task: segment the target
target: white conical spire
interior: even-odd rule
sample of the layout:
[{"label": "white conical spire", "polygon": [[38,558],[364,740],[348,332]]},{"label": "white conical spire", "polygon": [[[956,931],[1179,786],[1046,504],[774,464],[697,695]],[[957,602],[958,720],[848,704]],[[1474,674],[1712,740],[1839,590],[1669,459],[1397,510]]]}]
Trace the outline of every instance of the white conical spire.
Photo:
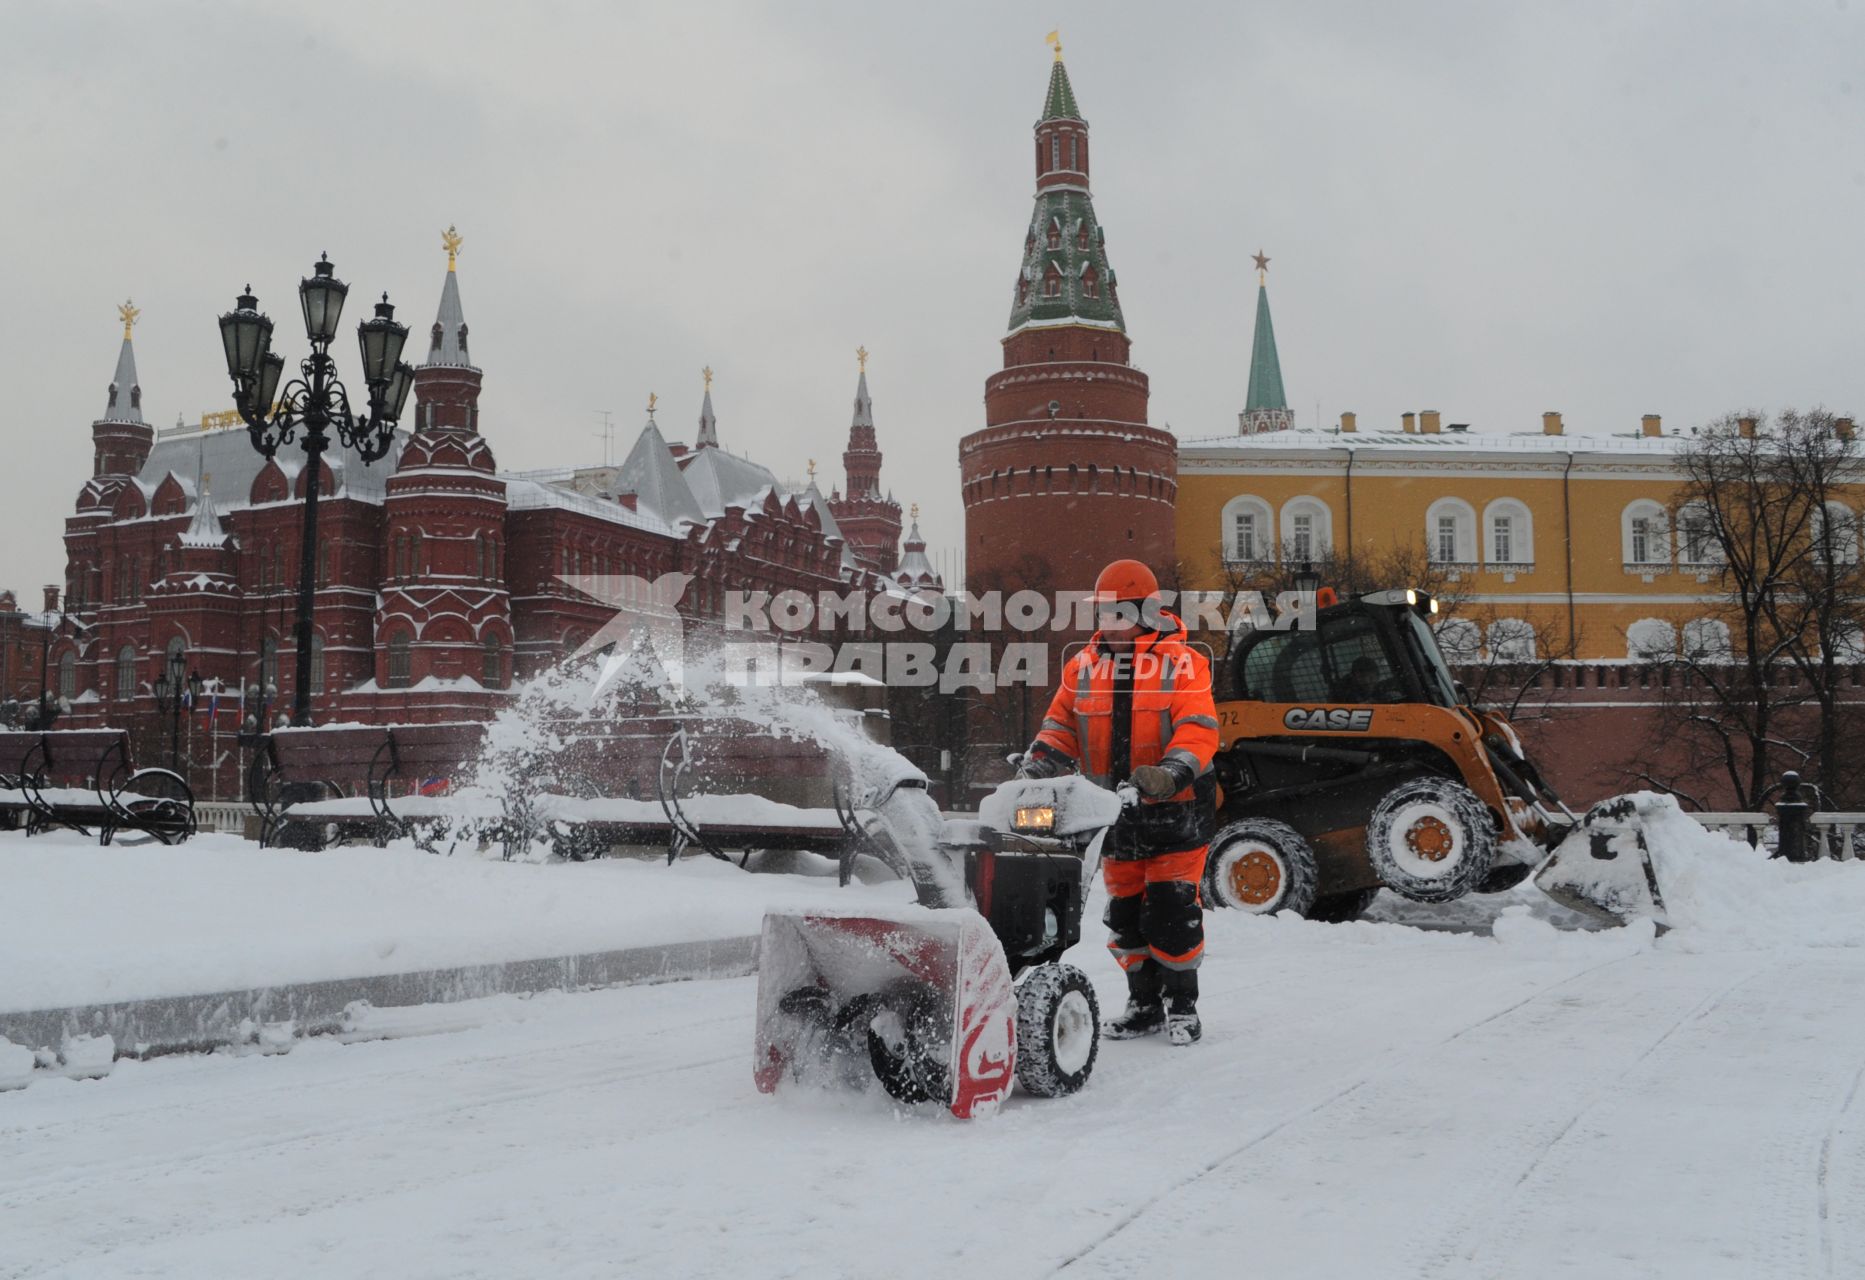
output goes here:
[{"label": "white conical spire", "polygon": [[431,366],[473,367],[468,353],[467,332],[457,281],[456,259],[463,239],[451,225],[443,235],[443,242],[449,257],[448,270],[425,364]]},{"label": "white conical spire", "polygon": [[682,521],[703,525],[707,520],[649,411],[650,415],[621,469],[616,486],[622,492],[635,494],[637,509],[648,513],[675,527]]},{"label": "white conical spire", "polygon": [[110,387],[106,413],[98,420],[139,424],[144,422],[140,407],[140,388],[137,376],[131,333],[140,311],[127,301],[118,310],[124,324],[124,332],[114,376]]},{"label": "white conical spire", "polygon": [[717,423],[710,394],[710,388],[713,376],[712,371],[708,365],[702,372],[704,383],[704,392],[695,448],[718,447]]},{"label": "white conical spire", "polygon": [[182,546],[198,548],[220,548],[225,542],[226,536],[213,504],[209,488],[203,483],[189,528],[177,539]]}]

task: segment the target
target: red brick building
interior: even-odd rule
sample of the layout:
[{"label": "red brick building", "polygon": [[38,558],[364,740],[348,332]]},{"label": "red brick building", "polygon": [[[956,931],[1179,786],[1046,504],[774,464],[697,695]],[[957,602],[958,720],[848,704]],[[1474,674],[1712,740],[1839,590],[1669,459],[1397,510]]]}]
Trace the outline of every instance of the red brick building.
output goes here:
[{"label": "red brick building", "polygon": [[1035,126],[1035,203],[1013,289],[1008,333],[1003,340],[1003,367],[985,381],[985,427],[962,438],[959,448],[965,527],[967,585],[974,590],[1028,587],[1085,591],[1108,559],[1129,555],[1163,567],[1175,561],[1176,444],[1170,433],[1147,425],[1148,379],[1130,363],[1130,345],[1119,303],[1118,284],[1091,198],[1089,134],[1058,51],[1041,117]]},{"label": "red brick building", "polygon": [[[815,484],[793,493],[768,468],[724,449],[708,384],[695,444],[669,443],[651,413],[621,466],[501,472],[478,409],[484,372],[472,356],[453,254],[415,387],[412,412],[387,455],[372,465],[334,444],[323,467],[311,684],[315,721],[397,722],[487,718],[508,696],[513,681],[576,649],[609,620],[613,609],[570,588],[564,577],[694,575],[678,608],[696,625],[718,616],[725,591],[879,587],[897,562],[898,505],[879,501],[879,462],[864,372],[856,400],[862,527],[860,555]],[[304,455],[291,445],[265,460],[237,425],[156,431],[146,419],[128,320],[105,412],[93,425],[94,467],[66,524],[66,625],[49,646],[55,690],[71,703],[65,724],[137,724],[155,715],[154,684],[170,652],[221,690],[220,729],[276,717],[291,704]]]}]

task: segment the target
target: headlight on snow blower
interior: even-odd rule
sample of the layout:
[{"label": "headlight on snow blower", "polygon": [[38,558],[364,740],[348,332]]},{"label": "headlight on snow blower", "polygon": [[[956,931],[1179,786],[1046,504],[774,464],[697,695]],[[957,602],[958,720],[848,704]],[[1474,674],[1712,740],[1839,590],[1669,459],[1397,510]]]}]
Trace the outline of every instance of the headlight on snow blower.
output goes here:
[{"label": "headlight on snow blower", "polygon": [[1049,834],[1055,829],[1056,812],[1053,804],[1039,806],[1018,807],[1014,812],[1013,831],[1023,834]]}]

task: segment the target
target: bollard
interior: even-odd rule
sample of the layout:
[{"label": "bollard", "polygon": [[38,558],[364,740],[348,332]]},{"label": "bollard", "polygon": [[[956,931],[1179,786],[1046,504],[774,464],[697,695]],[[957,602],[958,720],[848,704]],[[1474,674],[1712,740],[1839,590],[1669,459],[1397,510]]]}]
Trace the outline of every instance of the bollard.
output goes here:
[{"label": "bollard", "polygon": [[1810,847],[1808,837],[1808,819],[1811,806],[1802,794],[1800,776],[1796,771],[1784,771],[1781,780],[1781,794],[1774,802],[1779,838],[1775,856],[1782,857],[1792,862],[1812,861],[1816,851]]}]

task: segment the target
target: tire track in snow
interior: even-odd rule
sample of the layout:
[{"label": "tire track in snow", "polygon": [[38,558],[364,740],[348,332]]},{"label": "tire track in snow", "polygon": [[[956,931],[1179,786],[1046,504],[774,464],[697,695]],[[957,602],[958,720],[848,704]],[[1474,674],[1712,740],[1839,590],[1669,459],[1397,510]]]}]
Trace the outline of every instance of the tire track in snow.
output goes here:
[{"label": "tire track in snow", "polygon": [[1854,1075],[1849,1089],[1827,1132],[1821,1148],[1817,1174],[1821,1247],[1828,1276],[1840,1277],[1836,1254],[1831,1185],[1834,1149],[1847,1117],[1865,1079],[1865,1064]]},{"label": "tire track in snow", "polygon": [[[1862,1073],[1853,1066],[1865,1049],[1865,1024],[1829,1023],[1830,1012],[1856,998],[1859,967],[1839,965],[1829,953],[1791,965],[1772,963],[1691,1019],[1615,1081],[1535,1164],[1513,1191],[1502,1219],[1468,1254],[1475,1275],[1511,1276],[1524,1253],[1540,1258],[1567,1249],[1564,1223],[1600,1238],[1635,1239],[1650,1253],[1662,1237],[1695,1254],[1689,1269],[1667,1254],[1669,1271],[1701,1277],[1853,1276],[1860,1273],[1860,1258],[1844,1256],[1830,1219],[1830,1187],[1840,1166],[1832,1154]],[[1852,1034],[1834,1039],[1835,1026],[1846,1026]],[[1752,1034],[1762,1024],[1771,1029],[1765,1038]],[[1856,1195],[1857,1181],[1838,1185]]]},{"label": "tire track in snow", "polygon": [[[1202,1164],[1188,1175],[1178,1179],[1133,1206],[1104,1231],[1057,1264],[1049,1273],[1053,1277],[1068,1271],[1123,1234],[1184,1189],[1217,1172],[1288,1129],[1345,1102],[1387,1072],[1371,1069],[1349,1084],[1335,1090],[1252,1134],[1248,1139]],[[1639,954],[1614,956],[1537,989],[1526,996],[1469,1023],[1427,1047],[1398,1050],[1380,1057],[1379,1066],[1424,1058],[1474,1032],[1510,1016],[1603,969],[1632,960]]]},{"label": "tire track in snow", "polygon": [[[1642,1067],[1683,1029],[1705,1019],[1741,989],[1779,967],[1780,961],[1771,960],[1734,979],[1670,1022],[1666,1029],[1620,1069],[1608,1083],[1588,1090],[1580,1104],[1549,1138],[1536,1144],[1526,1163],[1520,1166],[1501,1197],[1486,1197],[1483,1204],[1469,1211],[1466,1224],[1444,1240],[1439,1256],[1424,1267],[1423,1276],[1438,1274],[1453,1265],[1475,1266],[1477,1256],[1495,1235],[1494,1215],[1518,1196],[1523,1186],[1587,1116],[1617,1094],[1621,1085]],[[1514,1164],[1513,1157],[1495,1163]]]}]

